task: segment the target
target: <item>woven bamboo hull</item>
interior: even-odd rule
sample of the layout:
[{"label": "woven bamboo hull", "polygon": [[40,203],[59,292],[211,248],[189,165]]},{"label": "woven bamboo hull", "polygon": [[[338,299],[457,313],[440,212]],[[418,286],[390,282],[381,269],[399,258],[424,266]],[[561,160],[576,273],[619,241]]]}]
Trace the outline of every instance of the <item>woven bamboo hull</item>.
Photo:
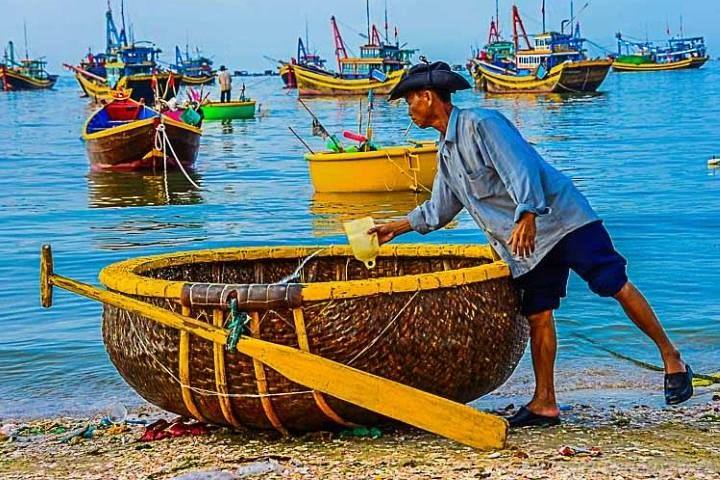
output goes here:
[{"label": "woven bamboo hull", "polygon": [[532,75],[522,76],[500,73],[483,62],[475,60],[475,67],[472,71],[476,85],[489,93],[503,94],[512,93],[568,93],[595,92],[605,79],[612,63],[610,60],[592,60],[590,61],[566,62],[551,69],[544,78],[540,79]]},{"label": "woven bamboo hull", "polygon": [[[305,338],[312,353],[463,403],[474,400],[506,382],[522,355],[528,338],[527,322],[519,313],[519,301],[504,263],[491,263],[488,247],[398,246],[384,248],[373,271],[347,256],[351,253],[348,247],[331,247],[306,264],[300,301],[291,305],[246,306],[256,319],[250,326],[252,336],[298,348]],[[109,356],[125,380],[145,399],[166,410],[213,423],[267,429],[309,431],[354,423],[368,425],[386,421],[382,417],[326,395],[316,395],[244,355],[225,351],[212,343],[166,327],[114,307],[104,307],[103,336]],[[215,306],[188,305],[187,290],[192,282],[215,282],[237,286],[277,281],[296,270],[299,260],[317,249],[287,247],[213,250],[138,259],[108,267],[101,274],[101,281],[109,288],[210,323],[221,324],[229,314],[221,302]]]},{"label": "woven bamboo hull", "polygon": [[15,71],[8,69],[2,69],[0,72],[0,90],[13,91],[51,89],[55,84],[58,77],[57,75],[49,75],[47,79],[38,79],[24,75]]},{"label": "woven bamboo hull", "polygon": [[304,155],[308,162],[311,179],[316,192],[324,193],[335,192],[378,192],[399,191],[430,192],[437,169],[437,146],[432,142],[417,147],[407,146],[386,147],[375,151],[346,153],[322,152]]},{"label": "woven bamboo hull", "polygon": [[694,69],[702,67],[710,57],[706,56],[704,57],[696,57],[675,62],[661,63],[655,63],[635,64],[623,63],[615,61],[612,65],[613,71],[620,72],[639,72],[660,71]]},{"label": "woven bamboo hull", "polygon": [[[129,171],[164,168],[162,152],[155,149],[156,124],[153,119],[132,122],[132,124],[108,130],[105,135],[96,138],[92,136],[86,136],[86,149],[92,170],[99,171],[106,170]],[[183,124],[166,119],[165,123],[167,136],[184,168],[192,168],[197,158],[201,135],[197,130]],[[172,154],[168,151],[167,168],[178,168]]]}]

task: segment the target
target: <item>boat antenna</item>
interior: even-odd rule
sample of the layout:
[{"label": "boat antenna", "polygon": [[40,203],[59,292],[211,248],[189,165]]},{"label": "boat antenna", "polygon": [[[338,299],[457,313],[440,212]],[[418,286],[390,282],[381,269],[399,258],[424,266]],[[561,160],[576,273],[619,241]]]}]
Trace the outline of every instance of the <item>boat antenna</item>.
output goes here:
[{"label": "boat antenna", "polygon": [[305,44],[308,51],[310,51],[309,36],[308,22],[307,15],[305,17]]},{"label": "boat antenna", "polygon": [[28,49],[27,30],[26,22],[24,19],[23,23],[24,29],[24,35],[25,55],[25,59],[29,59]]},{"label": "boat antenna", "polygon": [[496,0],[496,10],[495,21],[497,34],[499,40],[500,33],[499,14],[499,0]]},{"label": "boat antenna", "polygon": [[680,16],[680,37],[682,38],[684,37],[683,26],[683,17],[681,13]]},{"label": "boat antenna", "polygon": [[388,27],[389,29],[388,21],[388,17],[387,0],[385,0],[384,7],[384,21],[385,39],[385,43],[389,45],[389,38]]},{"label": "boat antenna", "polygon": [[573,0],[570,0],[570,29],[571,27],[570,36],[572,37],[574,34],[574,9]]},{"label": "boat antenna", "polygon": [[546,23],[545,4],[545,0],[542,0],[541,12],[542,14],[542,32],[545,33],[546,31]]},{"label": "boat antenna", "polygon": [[366,7],[367,27],[367,36],[369,44],[371,42],[370,17],[370,4],[369,0],[366,0]]},{"label": "boat antenna", "polygon": [[122,28],[123,34],[126,30],[125,20],[124,11],[124,0],[121,0],[121,16]]}]

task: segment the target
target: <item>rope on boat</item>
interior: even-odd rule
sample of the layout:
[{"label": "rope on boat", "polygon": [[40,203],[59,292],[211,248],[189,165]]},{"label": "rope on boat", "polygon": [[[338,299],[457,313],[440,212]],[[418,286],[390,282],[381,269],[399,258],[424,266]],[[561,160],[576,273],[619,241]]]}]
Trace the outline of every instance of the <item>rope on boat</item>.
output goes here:
[{"label": "rope on boat", "polygon": [[236,353],[236,346],[239,340],[240,336],[245,334],[247,330],[247,326],[251,319],[251,317],[245,312],[240,312],[238,308],[238,303],[236,297],[230,300],[229,306],[231,314],[231,319],[226,327],[229,331],[226,343],[227,349],[230,353]]},{"label": "rope on boat", "polygon": [[167,148],[169,147],[175,161],[180,170],[191,185],[198,189],[202,188],[194,182],[185,169],[178,157],[171,143],[166,131],[164,120],[161,115],[160,123],[156,126],[155,145],[156,150],[161,150],[163,154],[164,180],[166,197],[168,202],[170,201],[170,195],[168,186],[167,167]]},{"label": "rope on boat", "polygon": [[[664,368],[653,364],[638,360],[615,351],[598,343],[594,340],[576,332],[574,335],[601,350],[617,358],[628,361],[640,367],[651,371],[664,372]],[[699,373],[693,371],[693,377],[711,382],[712,383],[720,383],[720,378],[716,376]]]},{"label": "rope on boat", "polygon": [[[404,175],[408,177],[412,181],[414,189],[415,188],[419,187],[428,193],[432,193],[432,191],[418,181],[417,175],[414,176],[405,171],[402,167],[395,162],[387,152],[385,152],[388,161],[400,171]],[[386,190],[391,191],[393,189],[388,188],[386,183]]]}]

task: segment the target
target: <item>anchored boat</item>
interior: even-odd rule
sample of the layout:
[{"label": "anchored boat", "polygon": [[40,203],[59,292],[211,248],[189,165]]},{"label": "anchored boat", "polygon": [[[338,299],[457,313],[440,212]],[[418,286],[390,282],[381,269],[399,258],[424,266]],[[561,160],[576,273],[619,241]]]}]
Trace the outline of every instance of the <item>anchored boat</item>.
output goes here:
[{"label": "anchored boat", "polygon": [[301,37],[298,37],[297,54],[297,58],[291,58],[290,63],[282,62],[279,68],[279,73],[284,83],[286,88],[297,88],[297,82],[294,71],[295,67],[300,66],[312,72],[322,74],[328,74],[333,75],[325,67],[326,60],[320,57],[317,53],[309,54],[306,49]]},{"label": "anchored boat", "polygon": [[185,54],[184,58],[181,51],[178,46],[175,47],[176,63],[171,66],[178,74],[182,75],[182,84],[193,85],[211,84],[215,82],[215,72],[212,67],[213,61],[209,58],[202,55],[201,56],[197,48],[195,55],[191,57],[187,43],[185,49]]},{"label": "anchored boat", "polygon": [[[501,41],[495,21],[491,22],[488,46],[467,64],[477,87],[489,93],[579,93],[596,91],[606,77],[612,63],[610,59],[589,59],[583,47],[584,40],[580,34],[579,22],[574,28],[571,20],[570,33],[558,32],[547,32],[534,36],[532,44],[523,24],[518,8],[513,5],[513,43]],[[526,48],[520,49],[519,38],[525,39]]]},{"label": "anchored boat", "polygon": [[203,116],[205,120],[220,120],[243,119],[249,119],[254,118],[256,105],[255,100],[246,99],[242,99],[238,101],[222,102],[207,102],[202,105]]},{"label": "anchored boat", "polygon": [[426,142],[410,145],[385,147],[367,151],[340,152],[328,151],[306,154],[311,180],[315,191],[320,193],[335,192],[378,192],[399,191],[430,192],[437,169],[437,146],[435,142]]},{"label": "anchored boat", "polygon": [[162,114],[140,103],[126,97],[113,100],[90,116],[84,125],[82,137],[85,141],[88,156],[92,170],[134,170],[164,168],[192,168],[197,158],[202,131],[199,127],[188,123],[199,121],[199,115],[190,110],[166,113]]},{"label": "anchored boat", "polygon": [[401,48],[398,40],[397,29],[395,29],[395,43],[390,43],[386,28],[385,37],[381,37],[375,25],[370,26],[368,21],[368,35],[369,43],[360,47],[360,57],[349,57],[334,15],[331,22],[335,44],[336,57],[338,65],[338,73],[318,72],[306,67],[296,65],[292,66],[296,79],[299,96],[324,95],[367,95],[371,88],[376,95],[387,95],[404,75],[416,50]]},{"label": "anchored boat", "polygon": [[648,41],[640,42],[627,40],[618,32],[616,36],[618,43],[618,54],[612,65],[613,70],[619,72],[639,72],[672,70],[695,69],[699,68],[705,64],[709,58],[703,37],[670,38],[664,46],[657,46],[653,43]]},{"label": "anchored boat", "polygon": [[15,61],[14,44],[10,41],[4,53],[3,59],[0,63],[0,82],[3,91],[12,91],[29,90],[48,89],[53,87],[57,80],[58,76],[49,74],[46,70],[47,62],[37,59],[29,59],[26,51],[26,58],[19,61]]},{"label": "anchored boat", "polygon": [[177,94],[177,87],[182,81],[182,75],[161,69],[157,60],[161,50],[150,42],[129,40],[124,27],[124,15],[122,29],[118,30],[114,22],[109,2],[106,14],[106,53],[95,55],[88,53],[79,66],[64,65],[75,72],[77,80],[85,95],[95,101],[110,101],[114,90],[125,89],[129,91],[132,99],[152,105],[157,97],[166,101]]}]

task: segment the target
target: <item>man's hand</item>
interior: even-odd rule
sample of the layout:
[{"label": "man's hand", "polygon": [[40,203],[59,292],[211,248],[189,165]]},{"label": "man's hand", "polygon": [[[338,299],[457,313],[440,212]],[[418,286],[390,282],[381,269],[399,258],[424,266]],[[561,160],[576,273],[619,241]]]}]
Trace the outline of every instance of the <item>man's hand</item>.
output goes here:
[{"label": "man's hand", "polygon": [[530,212],[525,212],[517,223],[510,236],[507,242],[510,245],[514,255],[523,258],[531,255],[535,249],[535,239],[536,235],[535,214]]},{"label": "man's hand", "polygon": [[401,234],[411,231],[412,229],[407,219],[401,220],[384,224],[375,226],[368,230],[368,234],[377,233],[379,244],[382,245],[390,241]]}]

